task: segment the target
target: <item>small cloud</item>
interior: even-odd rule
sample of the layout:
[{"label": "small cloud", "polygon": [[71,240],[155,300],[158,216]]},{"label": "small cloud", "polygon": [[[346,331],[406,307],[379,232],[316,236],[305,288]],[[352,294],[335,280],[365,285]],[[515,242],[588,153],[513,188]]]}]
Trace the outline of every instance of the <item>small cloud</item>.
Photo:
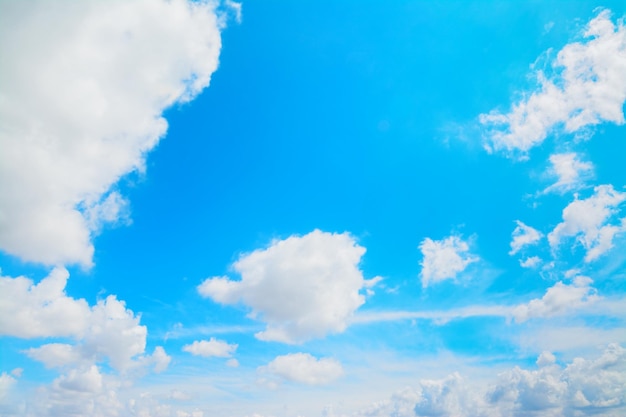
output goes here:
[{"label": "small cloud", "polygon": [[175,389],[170,392],[168,398],[179,401],[187,401],[193,398],[191,395],[185,392],[181,391],[177,389]]},{"label": "small cloud", "polygon": [[584,162],[580,160],[577,154],[573,153],[554,154],[549,157],[552,166],[550,173],[557,177],[557,182],[545,189],[543,193],[553,192],[564,193],[581,187],[583,180],[589,178],[593,173],[593,164],[589,162]]},{"label": "small cloud", "polygon": [[300,383],[308,385],[325,385],[335,380],[344,374],[343,368],[337,360],[330,358],[324,358],[318,359],[307,353],[295,353],[277,357],[267,365],[258,369],[261,374],[268,374],[283,380]]},{"label": "small cloud", "polygon": [[432,282],[436,283],[448,279],[454,279],[470,264],[479,260],[479,258],[474,256],[469,253],[469,245],[458,236],[453,235],[438,241],[427,238],[422,241],[419,247],[423,256],[421,276],[422,280],[422,286],[425,288]]},{"label": "small cloud", "polygon": [[525,268],[534,268],[540,264],[541,264],[542,260],[538,256],[534,256],[528,258],[524,260],[520,260],[520,266],[524,267]]},{"label": "small cloud", "polygon": [[182,350],[196,356],[209,357],[215,357],[228,358],[232,356],[236,350],[238,346],[237,344],[229,344],[226,342],[212,338],[208,341],[204,340],[199,341],[195,341],[191,344],[182,346]]},{"label": "small cloud", "polygon": [[534,299],[527,303],[516,306],[513,310],[512,314],[516,322],[523,322],[533,318],[546,318],[566,314],[564,313],[584,307],[597,301],[601,298],[596,294],[596,290],[591,285],[593,282],[590,278],[582,276],[577,276],[570,285],[562,282],[558,282],[553,286],[549,288],[541,299]]},{"label": "small cloud", "polygon": [[536,361],[536,364],[540,367],[542,367],[554,364],[556,361],[556,357],[552,353],[548,351],[545,351],[540,354]]},{"label": "small cloud", "polygon": [[533,228],[524,224],[524,223],[518,220],[516,222],[517,225],[512,234],[513,239],[510,244],[511,248],[509,255],[513,255],[520,251],[523,247],[534,244],[540,240],[543,235],[540,232]]}]

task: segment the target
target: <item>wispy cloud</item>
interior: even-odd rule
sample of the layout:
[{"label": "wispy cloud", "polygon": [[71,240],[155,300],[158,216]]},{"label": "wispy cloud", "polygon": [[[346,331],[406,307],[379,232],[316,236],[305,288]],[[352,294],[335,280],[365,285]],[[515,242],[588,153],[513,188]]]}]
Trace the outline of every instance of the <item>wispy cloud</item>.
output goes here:
[{"label": "wispy cloud", "polygon": [[487,147],[491,150],[518,151],[525,152],[544,141],[550,133],[562,126],[563,130],[568,133],[576,132],[586,127],[608,122],[624,124],[623,106],[626,99],[626,79],[623,75],[626,71],[626,29],[621,21],[616,24],[612,22],[609,10],[604,10],[588,24],[584,33],[585,41],[570,43],[560,50],[552,65],[556,75],[549,79],[542,71],[535,73],[541,88],[524,95],[523,99],[513,105],[510,112],[504,113],[495,110],[488,114],[483,114],[479,117],[480,123],[490,129],[487,135]]}]

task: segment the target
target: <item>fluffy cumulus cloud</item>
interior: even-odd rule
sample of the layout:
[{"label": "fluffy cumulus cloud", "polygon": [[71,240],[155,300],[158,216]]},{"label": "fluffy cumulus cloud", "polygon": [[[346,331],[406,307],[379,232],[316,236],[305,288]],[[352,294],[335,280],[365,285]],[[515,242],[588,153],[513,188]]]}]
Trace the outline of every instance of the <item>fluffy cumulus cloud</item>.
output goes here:
[{"label": "fluffy cumulus cloud", "polygon": [[92,237],[106,223],[126,221],[128,217],[128,202],[114,187],[121,177],[131,172],[143,170],[145,156],[166,132],[167,124],[162,114],[166,108],[191,99],[209,84],[211,74],[216,70],[221,45],[220,32],[222,21],[216,13],[212,2],[120,0],[106,1],[0,2],[0,50],[3,57],[0,64],[0,182],[0,249],[22,259],[53,265],[74,263],[91,266],[93,253]]},{"label": "fluffy cumulus cloud", "polygon": [[497,380],[491,383],[466,379],[455,373],[441,380],[424,380],[414,387],[407,388],[393,395],[390,400],[377,403],[362,411],[358,415],[373,417],[427,417],[435,416],[480,417],[530,416],[547,417],[567,416],[572,417],[594,416],[613,417],[626,413],[626,350],[613,343],[596,359],[577,358],[565,366],[556,364],[554,355],[549,352],[541,353],[535,369],[524,369],[517,367],[500,374]]},{"label": "fluffy cumulus cloud", "polygon": [[419,247],[423,255],[421,277],[423,287],[427,287],[430,283],[434,283],[449,279],[455,279],[459,273],[465,270],[469,264],[479,259],[469,253],[469,245],[458,236],[453,235],[441,240],[437,241],[427,238],[422,241]]},{"label": "fluffy cumulus cloud", "polygon": [[277,357],[264,367],[259,368],[259,373],[277,377],[282,380],[311,385],[322,385],[330,383],[343,375],[344,373],[342,365],[336,360],[332,358],[324,358],[318,359],[307,353],[295,353]]},{"label": "fluffy cumulus cloud", "polygon": [[69,274],[64,268],[55,268],[48,276],[35,285],[31,279],[24,277],[0,277],[0,335],[24,338],[63,336],[77,336],[85,332],[88,326],[91,313],[88,303],[83,299],[76,299],[69,297],[65,294],[65,288]]},{"label": "fluffy cumulus cloud", "polygon": [[191,344],[185,345],[182,348],[183,351],[191,353],[193,355],[205,357],[215,357],[228,358],[232,356],[236,350],[238,346],[237,344],[229,344],[226,342],[212,338],[208,341],[204,340],[199,341],[195,341]]},{"label": "fluffy cumulus cloud", "polygon": [[533,228],[524,224],[524,223],[518,220],[516,222],[517,225],[512,234],[511,249],[509,253],[511,255],[513,255],[520,251],[523,247],[537,243],[541,238],[543,236],[540,232]]},{"label": "fluffy cumulus cloud", "polygon": [[557,177],[557,181],[543,191],[546,192],[556,192],[563,193],[580,187],[584,179],[590,176],[593,171],[593,164],[589,162],[580,161],[578,154],[571,152],[570,153],[556,154],[551,155],[549,159],[552,166],[551,173]]},{"label": "fluffy cumulus cloud", "polygon": [[576,237],[577,241],[586,249],[585,261],[589,262],[594,260],[612,248],[614,236],[626,230],[626,217],[616,219],[619,207],[626,199],[626,193],[617,191],[610,185],[601,185],[594,188],[594,194],[586,199],[576,199],[565,208],[562,214],[563,222],[559,223],[547,237],[552,248],[556,248],[566,237]]},{"label": "fluffy cumulus cloud", "polygon": [[514,415],[560,416],[612,416],[623,415],[626,411],[626,350],[615,344],[608,346],[603,355],[596,359],[577,358],[564,367],[555,364],[553,358],[540,358],[537,362],[540,368],[536,370],[526,370],[518,367],[501,375],[497,384],[490,391],[487,398],[505,414]]},{"label": "fluffy cumulus cloud", "polygon": [[517,151],[524,152],[539,144],[554,130],[561,127],[568,133],[576,132],[585,127],[607,122],[624,124],[623,106],[626,99],[626,79],[623,75],[626,71],[626,28],[623,21],[613,22],[609,11],[604,10],[589,22],[584,33],[585,41],[570,43],[560,50],[552,65],[555,75],[550,78],[540,71],[536,74],[540,84],[539,90],[525,95],[507,114],[496,111],[481,115],[479,119],[482,124],[490,128],[488,148],[496,150]]},{"label": "fluffy cumulus cloud", "polygon": [[487,405],[478,392],[472,387],[458,373],[454,373],[445,378],[437,380],[422,380],[414,387],[408,387],[396,393],[388,400],[373,404],[368,408],[358,414],[368,417],[423,417],[450,416],[461,417],[470,416],[474,417],[487,416]]},{"label": "fluffy cumulus cloud", "polygon": [[250,316],[265,321],[267,329],[256,335],[259,339],[295,343],[344,331],[353,312],[366,301],[360,290],[369,288],[371,283],[364,278],[358,266],[365,249],[357,244],[349,234],[328,233],[317,230],[303,236],[292,236],[286,239],[274,241],[270,246],[241,256],[231,267],[241,275],[241,280],[232,280],[227,277],[209,278],[198,286],[198,291],[201,295],[223,304],[243,303],[251,309]]},{"label": "fluffy cumulus cloud", "polygon": [[113,368],[123,371],[137,365],[137,362],[154,364],[155,368],[164,369],[169,358],[161,348],[157,348],[153,356],[142,356],[145,350],[147,333],[147,328],[139,323],[140,317],[126,307],[124,302],[111,295],[91,306],[83,299],[75,299],[66,295],[65,287],[69,274],[64,268],[56,268],[36,285],[27,277],[0,277],[0,335],[24,338],[59,337],[69,338],[67,343],[54,342],[25,350],[25,354],[51,368],[83,365],[107,360]]},{"label": "fluffy cumulus cloud", "polygon": [[565,284],[562,282],[558,282],[553,286],[549,288],[541,299],[534,299],[526,304],[517,305],[511,313],[517,322],[522,322],[532,318],[546,318],[565,314],[576,310],[596,302],[599,298],[595,290],[591,285],[593,282],[589,277],[579,276],[573,279],[571,284]]}]

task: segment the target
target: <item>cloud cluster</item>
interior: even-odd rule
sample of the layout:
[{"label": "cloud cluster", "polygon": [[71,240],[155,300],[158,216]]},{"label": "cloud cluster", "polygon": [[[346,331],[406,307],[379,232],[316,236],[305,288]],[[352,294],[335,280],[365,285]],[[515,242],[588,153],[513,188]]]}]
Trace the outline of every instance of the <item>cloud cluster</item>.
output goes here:
[{"label": "cloud cluster", "polygon": [[547,237],[552,248],[558,247],[564,238],[575,236],[577,240],[586,250],[585,262],[591,262],[613,247],[613,239],[617,234],[626,230],[626,217],[620,218],[617,222],[611,223],[618,211],[618,207],[626,200],[626,193],[617,191],[610,185],[601,185],[594,188],[594,194],[588,198],[581,200],[577,198],[564,209],[562,215],[563,219]]},{"label": "cloud cluster", "polygon": [[596,359],[577,358],[565,366],[556,365],[554,356],[549,352],[543,352],[537,361],[538,368],[530,370],[516,367],[499,375],[498,380],[491,384],[465,379],[456,373],[439,380],[423,380],[415,387],[405,389],[393,395],[390,400],[377,403],[362,411],[358,415],[370,417],[419,417],[444,416],[467,417],[541,416],[545,417],[568,416],[600,416],[605,417],[623,415],[626,410],[626,350],[615,344],[608,346],[602,355]]},{"label": "cloud cluster", "polygon": [[75,299],[66,295],[65,287],[69,274],[64,268],[56,268],[37,284],[25,277],[0,277],[0,335],[13,336],[22,338],[67,337],[72,338],[72,343],[51,343],[27,350],[26,354],[52,368],[82,365],[108,360],[111,366],[118,370],[123,371],[137,364],[137,362],[154,364],[156,368],[162,369],[170,359],[161,348],[157,348],[153,357],[140,357],[145,351],[147,328],[139,323],[140,318],[125,306],[124,302],[111,295],[91,306],[83,299]]},{"label": "cloud cluster", "polygon": [[365,249],[357,244],[349,234],[328,233],[317,230],[303,236],[292,236],[286,239],[274,241],[270,246],[241,256],[231,267],[242,276],[238,282],[225,277],[208,278],[198,286],[198,294],[223,304],[243,303],[251,309],[250,316],[265,321],[267,329],[255,335],[262,340],[295,343],[343,331],[354,311],[364,303],[365,297],[359,292],[371,286],[372,282],[365,280],[358,266]]},{"label": "cloud cluster", "polygon": [[560,51],[552,65],[556,75],[548,79],[541,70],[536,74],[540,84],[540,91],[533,92],[514,105],[509,113],[493,112],[479,116],[480,122],[490,129],[488,149],[525,152],[542,142],[553,130],[562,126],[563,130],[568,133],[576,132],[585,127],[607,122],[624,124],[623,106],[626,99],[626,79],[623,74],[626,73],[626,28],[623,22],[613,23],[609,11],[604,10],[588,24],[584,33],[585,41],[568,44]]},{"label": "cloud cluster", "polygon": [[143,171],[145,154],[154,147],[167,130],[167,123],[162,116],[163,111],[172,105],[190,100],[209,84],[211,75],[217,68],[221,42],[220,36],[221,20],[216,14],[212,2],[118,0],[108,1],[91,0],[78,2],[0,2],[0,48],[3,58],[0,62],[0,183],[0,249],[24,260],[52,265],[77,263],[90,267],[94,250],[91,239],[105,223],[128,221],[128,202],[113,188],[121,177],[133,171]]},{"label": "cloud cluster", "polygon": [[264,367],[259,368],[260,374],[268,374],[283,380],[310,385],[322,385],[330,383],[340,377],[344,374],[343,368],[339,362],[332,358],[324,358],[318,359],[307,353],[294,353],[277,357]]},{"label": "cloud cluster", "polygon": [[0,276],[0,335],[14,336],[24,338],[64,336],[77,336],[85,332],[88,326],[91,312],[89,305],[84,299],[76,299],[69,297],[65,294],[65,287],[70,274],[63,268],[54,268],[48,276],[35,285],[32,280],[25,277],[16,278]]},{"label": "cloud cluster", "polygon": [[582,276],[577,276],[569,285],[562,282],[558,282],[553,286],[549,288],[541,299],[533,299],[527,303],[518,305],[513,309],[512,314],[517,322],[522,322],[532,318],[547,318],[564,314],[576,310],[593,303],[600,299],[595,290],[591,285],[593,282],[590,278]]},{"label": "cloud cluster", "polygon": [[478,257],[473,256],[469,252],[469,245],[458,236],[453,235],[438,241],[426,238],[420,243],[419,248],[422,253],[423,259],[421,263],[422,269],[421,274],[422,286],[426,287],[432,283],[436,283],[448,279],[454,280],[469,264],[478,261]]}]

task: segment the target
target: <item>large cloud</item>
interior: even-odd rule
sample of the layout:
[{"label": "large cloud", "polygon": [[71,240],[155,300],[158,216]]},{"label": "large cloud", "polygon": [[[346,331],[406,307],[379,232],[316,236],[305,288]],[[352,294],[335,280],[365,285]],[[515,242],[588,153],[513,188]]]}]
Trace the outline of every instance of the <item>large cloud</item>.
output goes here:
[{"label": "large cloud", "polygon": [[210,2],[123,0],[101,0],[51,2],[41,1],[0,3],[0,105],[0,249],[26,260],[54,265],[75,263],[90,267],[94,250],[90,239],[105,222],[125,221],[128,213],[127,201],[111,187],[126,173],[143,169],[146,152],[153,148],[167,130],[167,123],[161,113],[173,104],[190,100],[209,84],[211,74],[217,69],[220,44],[220,20]]},{"label": "large cloud", "polygon": [[556,75],[549,79],[541,70],[536,74],[541,86],[539,90],[525,95],[523,99],[514,105],[509,113],[502,113],[495,111],[480,116],[480,122],[492,129],[489,133],[489,147],[496,150],[516,150],[524,152],[539,144],[556,128],[562,126],[565,132],[572,133],[585,127],[607,122],[624,124],[623,106],[626,98],[626,29],[622,21],[616,25],[611,20],[609,11],[605,10],[588,23],[585,33],[586,41],[567,44],[558,54],[552,65]]},{"label": "large cloud", "polygon": [[378,417],[419,417],[444,416],[467,417],[487,416],[491,417],[518,416],[554,417],[561,416],[598,416],[609,417],[623,415],[626,410],[626,350],[615,344],[611,344],[600,357],[595,359],[577,358],[563,367],[555,363],[556,357],[549,352],[545,352],[537,359],[537,369],[524,369],[516,367],[499,375],[498,380],[491,384],[464,378],[456,373],[440,380],[422,380],[414,388],[407,388],[393,395],[390,400],[377,403],[357,414],[361,416]]},{"label": "large cloud", "polygon": [[251,316],[258,317],[267,323],[267,329],[257,334],[258,339],[295,343],[343,331],[353,313],[366,300],[360,291],[371,285],[363,276],[357,265],[365,251],[349,234],[334,234],[316,230],[304,236],[293,236],[283,240],[274,241],[271,246],[242,256],[233,265],[233,269],[241,275],[241,280],[235,281],[225,277],[208,278],[198,288],[198,292],[203,296],[224,304],[234,304],[241,302],[251,308]]}]

